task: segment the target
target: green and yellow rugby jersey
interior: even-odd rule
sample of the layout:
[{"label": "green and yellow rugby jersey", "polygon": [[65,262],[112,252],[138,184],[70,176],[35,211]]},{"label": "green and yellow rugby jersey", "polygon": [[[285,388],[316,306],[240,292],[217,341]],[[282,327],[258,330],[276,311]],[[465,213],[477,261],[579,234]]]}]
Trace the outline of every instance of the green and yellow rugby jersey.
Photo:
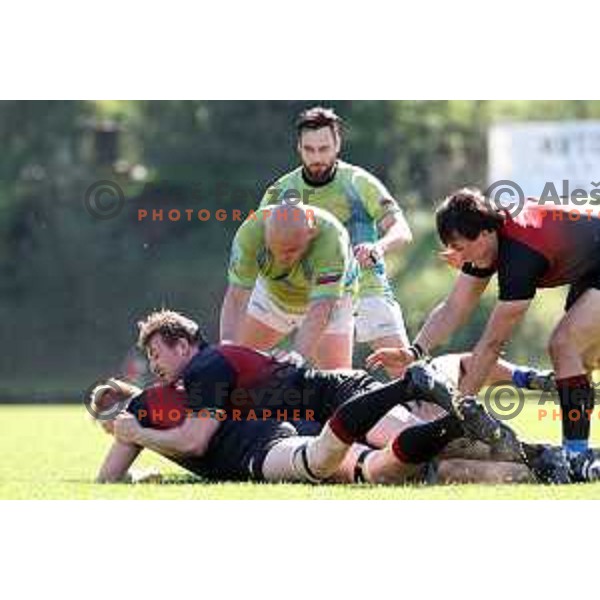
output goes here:
[{"label": "green and yellow rugby jersey", "polygon": [[234,238],[231,251],[228,274],[229,283],[248,289],[253,288],[258,277],[262,277],[271,298],[286,312],[297,314],[305,312],[310,301],[322,298],[340,298],[346,293],[353,293],[357,292],[358,272],[358,265],[353,255],[348,234],[340,222],[329,213],[316,207],[311,207],[315,219],[318,232],[311,242],[307,252],[300,261],[291,267],[278,265],[265,243],[265,220],[271,210],[267,207],[258,210],[241,225]]},{"label": "green and yellow rugby jersey", "polygon": [[[283,176],[268,188],[261,202],[260,207],[281,203],[284,198],[292,196],[299,197],[303,203],[329,210],[347,229],[353,246],[363,243],[375,243],[379,238],[377,223],[387,215],[401,212],[400,208],[384,185],[375,177],[360,167],[338,160],[336,172],[331,182],[320,185],[312,185],[304,180],[301,167]],[[393,295],[386,275],[384,262],[380,261],[373,267],[361,270],[359,296],[386,295]]]}]

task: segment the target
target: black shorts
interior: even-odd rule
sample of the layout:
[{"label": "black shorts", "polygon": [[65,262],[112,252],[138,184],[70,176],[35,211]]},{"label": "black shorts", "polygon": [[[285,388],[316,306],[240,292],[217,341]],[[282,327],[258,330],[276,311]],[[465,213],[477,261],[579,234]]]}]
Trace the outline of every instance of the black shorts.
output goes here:
[{"label": "black shorts", "polygon": [[323,427],[323,423],[315,420],[300,420],[291,422],[297,431],[299,436],[317,436],[321,431]]},{"label": "black shorts", "polygon": [[219,428],[210,443],[207,451],[202,457],[187,457],[174,460],[181,466],[195,474],[206,479],[217,481],[249,481],[262,479],[262,465],[266,456],[273,446],[282,439],[299,435],[293,425],[284,421],[280,422],[272,420],[243,421],[236,421],[224,420]]},{"label": "black shorts", "polygon": [[569,310],[584,292],[591,288],[600,290],[600,269],[575,282],[571,285],[565,302],[565,312]]},{"label": "black shorts", "polygon": [[381,387],[383,384],[375,379],[365,371],[352,369],[331,371],[315,370],[308,370],[304,376],[303,389],[306,406],[314,411],[314,420],[322,425],[329,419],[338,407],[354,396]]}]

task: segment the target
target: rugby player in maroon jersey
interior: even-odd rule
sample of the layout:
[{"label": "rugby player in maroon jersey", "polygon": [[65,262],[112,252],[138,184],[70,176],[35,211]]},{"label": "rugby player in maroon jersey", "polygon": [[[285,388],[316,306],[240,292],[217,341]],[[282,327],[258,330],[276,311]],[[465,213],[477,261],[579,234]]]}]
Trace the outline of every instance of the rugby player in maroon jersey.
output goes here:
[{"label": "rugby player in maroon jersey", "polygon": [[594,390],[590,378],[600,346],[600,219],[590,211],[581,211],[577,219],[561,206],[542,204],[530,199],[517,217],[513,218],[506,211],[495,209],[477,189],[462,189],[446,198],[436,211],[437,230],[450,263],[459,267],[461,271],[450,294],[430,314],[410,349],[385,349],[377,351],[367,359],[367,366],[384,366],[391,372],[402,369],[422,355],[430,353],[466,322],[475,309],[492,276],[498,276],[499,299],[478,342],[473,349],[471,365],[460,385],[460,392],[465,396],[477,394],[515,328],[524,317],[538,289],[570,285],[564,315],[560,318],[550,338],[548,350],[554,368],[562,412],[563,447],[571,457],[587,451],[590,428],[590,415],[594,405]]},{"label": "rugby player in maroon jersey", "polygon": [[[127,398],[126,410],[102,425],[116,437],[99,473],[98,481],[119,481],[125,477],[128,469],[143,447],[154,450],[199,475],[215,480],[317,481],[334,477],[345,481],[364,480],[382,483],[394,483],[422,473],[427,465],[448,443],[465,435],[464,423],[453,414],[439,411],[429,423],[405,413],[400,419],[389,412],[401,405],[411,410],[410,402],[418,399],[447,407],[453,388],[446,378],[425,367],[411,369],[407,378],[383,385],[363,371],[321,371],[287,363],[251,349],[229,344],[207,345],[194,321],[171,311],[158,311],[140,324],[140,344],[147,352],[152,369],[159,375],[162,384],[142,390],[113,383],[108,385],[108,403]],[[505,481],[531,477],[526,465],[493,463],[466,464],[446,461],[444,476],[453,480]],[[275,415],[286,410],[291,391],[301,398],[302,416],[295,417],[295,408],[285,420]],[[95,404],[107,402],[100,389],[93,394]],[[262,404],[266,397],[277,400],[279,404]],[[305,419],[314,419],[311,430],[307,431]],[[234,398],[250,400],[249,404],[233,402]]]}]

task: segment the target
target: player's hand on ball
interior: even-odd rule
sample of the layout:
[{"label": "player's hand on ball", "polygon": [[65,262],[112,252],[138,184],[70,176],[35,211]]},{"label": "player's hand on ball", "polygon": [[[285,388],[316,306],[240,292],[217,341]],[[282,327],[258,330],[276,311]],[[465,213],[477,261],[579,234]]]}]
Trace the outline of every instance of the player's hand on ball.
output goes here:
[{"label": "player's hand on ball", "polygon": [[128,413],[122,413],[113,421],[114,425],[114,434],[116,439],[123,443],[132,444],[137,443],[138,435],[141,429],[141,427],[135,417]]},{"label": "player's hand on ball", "polygon": [[363,268],[367,268],[372,267],[383,258],[383,253],[377,244],[368,243],[365,243],[354,246],[354,254],[359,264]]},{"label": "player's hand on ball", "polygon": [[392,378],[399,378],[403,376],[406,369],[411,363],[415,361],[415,357],[412,352],[404,348],[381,348],[376,350],[366,358],[365,364],[367,369],[371,371],[376,370],[383,367]]}]

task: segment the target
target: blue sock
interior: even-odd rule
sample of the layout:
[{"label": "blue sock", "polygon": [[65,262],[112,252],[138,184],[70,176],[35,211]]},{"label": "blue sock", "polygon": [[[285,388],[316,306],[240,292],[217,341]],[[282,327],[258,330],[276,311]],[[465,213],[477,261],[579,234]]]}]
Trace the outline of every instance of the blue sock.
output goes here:
[{"label": "blue sock", "polygon": [[588,448],[588,440],[572,439],[564,439],[563,442],[563,447],[567,454],[580,454],[586,452]]},{"label": "blue sock", "polygon": [[512,381],[517,387],[522,388],[528,388],[531,374],[531,370],[517,367],[513,370],[512,375]]}]

